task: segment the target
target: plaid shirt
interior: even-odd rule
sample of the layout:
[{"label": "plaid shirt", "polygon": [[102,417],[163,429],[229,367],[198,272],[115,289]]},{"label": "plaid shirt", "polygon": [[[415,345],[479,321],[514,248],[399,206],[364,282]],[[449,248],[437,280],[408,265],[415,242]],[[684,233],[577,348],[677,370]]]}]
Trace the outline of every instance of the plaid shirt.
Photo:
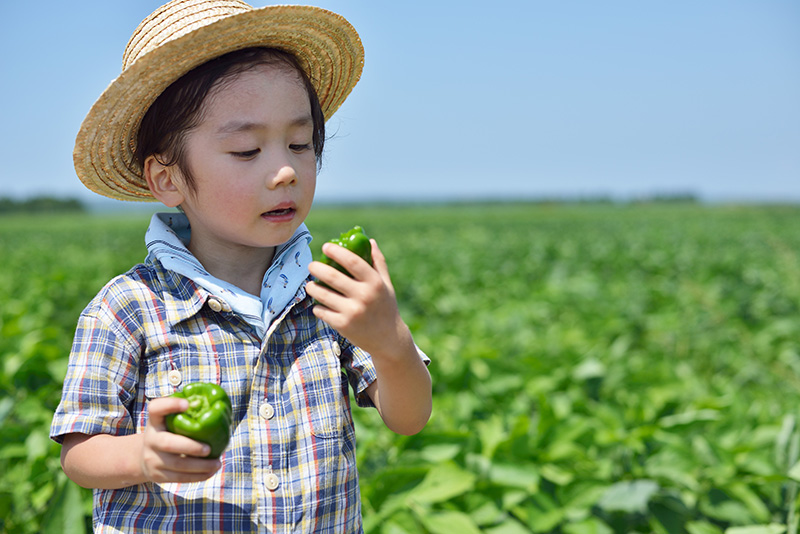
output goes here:
[{"label": "plaid shirt", "polygon": [[224,301],[186,278],[164,268],[156,261],[148,261],[110,282],[91,302],[79,319],[61,402],[54,417],[50,435],[60,443],[68,433],[128,435],[143,431],[147,422],[147,400],[169,395],[190,382],[218,382],[230,395],[234,410],[232,439],[222,458],[222,468],[212,478],[200,483],[141,484],[117,490],[94,490],[94,524],[97,532],[147,533],[152,532],[303,532],[362,533],[353,423],[350,408],[348,383],[353,387],[358,405],[372,405],[364,390],[376,377],[370,357],[311,314],[312,303],[303,286],[263,338]]}]

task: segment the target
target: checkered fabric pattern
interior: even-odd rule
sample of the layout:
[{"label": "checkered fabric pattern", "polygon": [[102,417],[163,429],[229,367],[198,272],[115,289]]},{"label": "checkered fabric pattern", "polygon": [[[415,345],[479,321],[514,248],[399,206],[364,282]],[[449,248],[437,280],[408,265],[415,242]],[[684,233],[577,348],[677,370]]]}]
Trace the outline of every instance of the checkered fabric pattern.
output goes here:
[{"label": "checkered fabric pattern", "polygon": [[360,406],[372,405],[364,390],[376,377],[370,357],[311,314],[312,303],[302,286],[263,339],[223,301],[189,279],[163,268],[157,261],[147,261],[108,283],[80,316],[61,401],[52,424],[51,437],[60,443],[68,433],[128,435],[145,430],[148,400],[169,395],[188,383],[202,381],[220,384],[230,395],[234,409],[231,443],[222,457],[222,469],[206,482],[181,484],[143,484],[119,490],[94,490],[94,523],[96,532],[153,533],[249,532],[362,533],[354,432],[349,399],[350,385]]}]

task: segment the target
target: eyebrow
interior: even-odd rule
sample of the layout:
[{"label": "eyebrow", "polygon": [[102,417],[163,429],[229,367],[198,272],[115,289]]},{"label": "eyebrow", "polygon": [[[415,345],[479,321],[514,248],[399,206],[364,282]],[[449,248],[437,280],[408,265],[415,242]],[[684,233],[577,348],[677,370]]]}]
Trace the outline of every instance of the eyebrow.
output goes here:
[{"label": "eyebrow", "polygon": [[[232,135],[233,134],[247,132],[267,128],[266,124],[250,121],[233,120],[224,124],[218,128],[215,132],[218,136]],[[314,124],[311,115],[303,115],[289,122],[289,127],[301,127]]]}]

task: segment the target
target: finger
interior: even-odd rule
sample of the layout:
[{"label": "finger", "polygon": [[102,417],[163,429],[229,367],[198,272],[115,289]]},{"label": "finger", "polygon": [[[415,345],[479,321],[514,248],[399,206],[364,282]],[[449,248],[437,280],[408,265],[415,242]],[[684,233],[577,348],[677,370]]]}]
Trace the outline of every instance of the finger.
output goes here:
[{"label": "finger", "polygon": [[[352,288],[355,280],[350,276],[329,265],[319,262],[314,261],[309,264],[309,273],[313,276],[320,282],[324,283],[327,287],[317,284],[316,292],[328,291],[333,294],[347,294]],[[312,297],[319,299],[317,294],[312,294]]]},{"label": "finger", "polygon": [[312,308],[312,312],[314,316],[331,326],[333,326],[331,323],[332,310],[322,305],[318,304]]},{"label": "finger", "polygon": [[379,273],[382,279],[387,286],[393,293],[393,287],[391,281],[387,262],[375,239],[370,239],[371,245],[372,246],[371,251],[374,269]]},{"label": "finger", "polygon": [[342,327],[341,320],[342,316],[342,312],[336,308],[332,308],[318,300],[317,303],[313,306],[312,311],[313,315],[330,326],[337,330]]},{"label": "finger", "polygon": [[210,453],[210,446],[206,444],[182,435],[166,431],[158,434],[154,439],[152,443],[152,448],[160,454],[165,453],[177,456],[186,456],[203,458]]},{"label": "finger", "polygon": [[344,295],[333,288],[326,282],[327,286],[316,282],[312,281],[307,283],[306,288],[308,295],[315,299],[317,305],[323,305],[329,307],[334,307],[341,303]]},{"label": "finger", "polygon": [[148,424],[159,430],[166,430],[165,417],[169,414],[185,412],[189,407],[189,403],[186,399],[171,397],[163,397],[151,400],[148,405]]},{"label": "finger", "polygon": [[344,327],[348,324],[345,316],[339,311],[318,304],[313,307],[312,310],[313,315],[336,330],[341,332]]},{"label": "finger", "polygon": [[186,456],[178,456],[168,455],[165,459],[162,469],[176,473],[195,474],[212,474],[221,468],[221,461],[218,459],[212,459],[198,458]]},{"label": "finger", "polygon": [[358,280],[362,280],[368,276],[373,269],[361,256],[341,246],[328,242],[322,246],[323,253],[343,267],[351,274],[354,279]]}]

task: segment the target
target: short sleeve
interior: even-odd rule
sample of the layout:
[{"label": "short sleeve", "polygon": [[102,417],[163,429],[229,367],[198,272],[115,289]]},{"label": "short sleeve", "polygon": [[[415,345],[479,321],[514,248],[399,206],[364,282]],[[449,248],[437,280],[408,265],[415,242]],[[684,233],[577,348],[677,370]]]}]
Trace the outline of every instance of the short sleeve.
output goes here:
[{"label": "short sleeve", "polygon": [[[361,407],[375,407],[366,390],[377,378],[371,355],[342,338],[339,343],[343,348],[343,365],[351,387],[354,392],[357,405]],[[415,345],[420,358],[427,367],[430,364],[431,360],[419,347]]]},{"label": "short sleeve", "polygon": [[129,408],[135,400],[139,369],[139,348],[132,336],[125,332],[123,325],[109,321],[109,317],[114,317],[113,310],[104,309],[99,303],[94,309],[87,308],[79,319],[71,352],[60,403],[55,412],[50,431],[50,437],[61,444],[65,435],[69,433],[126,435],[135,433],[135,424]]}]

